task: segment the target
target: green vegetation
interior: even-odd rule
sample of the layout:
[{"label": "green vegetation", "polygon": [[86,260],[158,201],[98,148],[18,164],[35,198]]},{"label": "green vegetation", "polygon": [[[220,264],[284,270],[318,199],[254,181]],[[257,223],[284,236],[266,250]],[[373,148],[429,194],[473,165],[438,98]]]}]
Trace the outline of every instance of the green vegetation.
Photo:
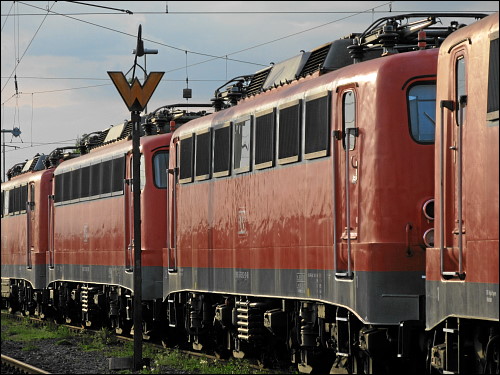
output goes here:
[{"label": "green vegetation", "polygon": [[[21,321],[16,321],[9,319],[4,319],[3,316],[1,321],[2,329],[2,334],[3,338],[14,341],[31,341],[45,339],[64,339],[69,337],[73,334],[65,327],[53,325],[49,325],[40,327],[35,327],[28,318]],[[3,329],[4,325],[7,329]]]},{"label": "green vegetation", "polygon": [[195,358],[187,355],[175,349],[173,349],[167,353],[159,354],[152,363],[151,373],[156,374],[161,373],[161,366],[176,368],[180,368],[193,374],[268,374],[270,371],[254,369],[245,364],[245,361],[233,359],[225,361],[212,360],[204,358]]},{"label": "green vegetation", "polygon": [[[10,340],[26,342],[23,350],[34,351],[39,349],[39,345],[43,345],[43,339],[58,339],[56,345],[74,345],[73,338],[77,338],[78,346],[85,351],[99,351],[106,357],[133,357],[133,341],[125,342],[117,339],[113,332],[107,329],[102,329],[96,332],[83,331],[79,333],[73,332],[66,327],[50,324],[43,326],[34,325],[29,319],[20,320],[12,319],[7,315],[2,314],[2,340]],[[247,361],[234,359],[226,360],[215,360],[192,357],[177,349],[162,349],[146,343],[143,346],[143,358],[151,358],[151,367],[142,369],[140,374],[159,374],[163,371],[162,367],[178,368],[193,374],[270,374],[268,370],[260,370],[250,367]],[[132,374],[132,370],[122,370],[121,374]]]}]

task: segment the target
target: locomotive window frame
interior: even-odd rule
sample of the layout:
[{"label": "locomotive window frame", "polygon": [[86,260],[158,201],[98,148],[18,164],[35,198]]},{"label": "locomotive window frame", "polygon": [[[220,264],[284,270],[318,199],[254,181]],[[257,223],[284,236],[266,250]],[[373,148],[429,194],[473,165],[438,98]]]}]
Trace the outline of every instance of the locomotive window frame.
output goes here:
[{"label": "locomotive window frame", "polygon": [[[413,141],[419,144],[435,144],[435,130],[436,114],[435,110],[436,104],[436,95],[437,93],[435,80],[417,80],[408,86],[406,93],[409,132]],[[412,95],[415,89],[424,87],[425,86],[433,86],[434,90],[433,91],[434,95],[433,104],[430,106],[435,118],[431,118],[427,112],[421,112],[422,106],[419,104],[426,102],[431,102],[432,98],[425,97],[423,100],[419,100],[417,95]],[[424,134],[420,132],[421,127],[420,124],[422,118],[433,122],[434,127],[434,131],[432,134],[432,139],[429,138],[425,139],[421,138]],[[414,97],[418,99],[410,99]],[[424,133],[429,134],[431,133]]]},{"label": "locomotive window frame", "polygon": [[212,155],[213,157],[212,174],[214,178],[228,176],[231,174],[231,164],[232,154],[231,150],[232,138],[232,123],[230,121],[217,125],[213,127],[213,151]]},{"label": "locomotive window frame", "polygon": [[112,166],[111,189],[111,195],[113,196],[118,195],[122,195],[124,192],[125,168],[126,163],[125,159],[125,155],[119,155],[121,156],[116,156],[112,158]]},{"label": "locomotive window frame", "polygon": [[[275,165],[276,135],[276,108],[270,108],[270,109],[259,112],[255,114],[254,135],[254,152],[253,156],[254,162],[254,168],[257,170],[272,167]],[[271,129],[265,129],[264,126],[269,126]],[[258,122],[261,118],[263,122]],[[268,119],[271,121],[264,121],[267,120]]]},{"label": "locomotive window frame", "polygon": [[330,145],[330,136],[329,136],[331,117],[331,91],[317,94],[306,97],[304,101],[304,125],[303,123],[304,131],[304,149],[303,153],[306,160],[327,156],[328,156]]},{"label": "locomotive window frame", "polygon": [[181,136],[179,139],[178,155],[179,171],[179,183],[182,184],[189,183],[193,182],[194,163],[193,159],[194,149],[194,137],[192,133]]},{"label": "locomotive window frame", "polygon": [[[455,57],[455,64],[454,68],[455,72],[455,104],[456,102],[455,111],[455,119],[456,125],[464,125],[460,123],[460,98],[463,96],[467,96],[468,89],[467,74],[467,68],[468,64],[464,51]],[[467,119],[466,118],[467,110],[467,106],[465,105],[462,110],[463,110],[463,120]]]},{"label": "locomotive window frame", "polygon": [[91,172],[91,167],[90,162],[89,164],[83,165],[81,166],[80,171],[81,169],[80,184],[81,182],[80,191],[80,199],[83,200],[88,200],[90,197]]},{"label": "locomotive window frame", "polygon": [[100,187],[101,165],[100,161],[90,165],[90,182],[89,199],[95,199],[99,198],[100,194]]},{"label": "locomotive window frame", "polygon": [[115,196],[123,195],[124,191],[123,183],[125,176],[125,154],[119,154],[106,157],[102,159],[90,161],[74,166],[55,175],[55,205],[57,206],[110,197]]},{"label": "locomotive window frame", "polygon": [[8,190],[4,190],[3,195],[4,203],[3,212],[3,216],[12,216],[26,213],[26,204],[28,200],[28,183],[16,186]]},{"label": "locomotive window frame", "polygon": [[[238,119],[233,122],[233,160],[234,172],[237,174],[251,171],[252,159],[253,149],[252,151],[253,141],[253,115],[245,116]],[[246,151],[242,150],[246,149]]]},{"label": "locomotive window frame", "polygon": [[81,187],[81,168],[75,168],[70,172],[71,186],[71,190],[69,194],[69,201],[70,203],[79,201],[80,199]]},{"label": "locomotive window frame", "polygon": [[[357,95],[355,89],[350,88],[342,91],[341,104],[342,102],[342,122],[343,138],[342,142],[344,150],[346,149],[346,143],[347,133],[346,129],[357,129]],[[356,146],[356,134],[349,134],[349,151],[353,151]],[[353,96],[352,102],[346,103],[346,98],[348,94]],[[346,121],[346,116],[353,114],[347,119],[351,121]],[[352,126],[347,126],[346,123],[352,123]],[[352,105],[352,107],[347,107],[347,105]],[[350,111],[346,111],[348,108]]]},{"label": "locomotive window frame", "polygon": [[8,210],[9,198],[9,190],[3,190],[1,191],[2,195],[2,206],[1,215],[2,217],[10,215],[9,214]]},{"label": "locomotive window frame", "polygon": [[499,121],[499,95],[498,91],[499,83],[499,31],[494,31],[489,36],[490,42],[488,64],[488,85],[487,108],[487,112],[486,117],[487,121]]},{"label": "locomotive window frame", "polygon": [[299,161],[300,159],[301,147],[302,101],[300,100],[296,100],[278,107],[277,116],[277,136],[278,164],[282,165]]},{"label": "locomotive window frame", "polygon": [[[154,186],[159,189],[168,189],[168,169],[170,152],[166,150],[162,150],[155,153],[152,158],[153,178]],[[164,170],[161,166],[165,166]]]},{"label": "locomotive window frame", "polygon": [[100,198],[108,197],[112,195],[112,179],[113,169],[112,158],[106,158],[101,161],[100,178]]},{"label": "locomotive window frame", "polygon": [[211,165],[212,143],[212,133],[210,127],[197,132],[195,135],[195,144],[194,175],[195,181],[205,180],[210,178]]}]

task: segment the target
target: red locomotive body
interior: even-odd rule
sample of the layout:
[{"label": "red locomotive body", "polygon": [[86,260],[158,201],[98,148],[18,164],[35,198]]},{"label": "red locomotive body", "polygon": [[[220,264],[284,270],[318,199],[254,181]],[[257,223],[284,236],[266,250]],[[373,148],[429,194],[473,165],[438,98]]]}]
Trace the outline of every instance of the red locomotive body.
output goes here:
[{"label": "red locomotive body", "polygon": [[[120,296],[125,299],[125,290],[133,291],[133,201],[131,180],[132,150],[131,141],[123,140],[110,145],[95,148],[90,153],[62,163],[55,171],[53,200],[50,220],[53,224],[53,228],[48,260],[48,284],[64,282],[64,287],[85,295],[84,301],[89,301],[83,310],[83,321],[90,325],[96,314],[103,313],[98,305],[92,302],[95,295],[111,300]],[[141,169],[142,275],[143,296],[145,301],[153,301],[162,297],[162,251],[165,247],[166,239],[165,231],[166,219],[162,213],[166,211],[166,171],[168,163],[168,145],[171,133],[141,138]],[[119,327],[121,322],[117,320],[115,327]],[[131,293],[127,292],[130,303]]]},{"label": "red locomotive body", "polygon": [[[297,302],[300,311],[321,309],[324,320],[340,327],[368,327],[378,335],[403,321],[420,319],[423,308],[425,258],[423,234],[434,225],[424,214],[424,205],[433,195],[433,165],[432,128],[424,125],[434,114],[437,50],[424,50],[376,59],[321,75],[316,74],[241,101],[237,106],[188,123],[174,132],[170,168],[179,172],[170,179],[172,207],[170,223],[174,236],[170,251],[171,265],[165,285],[165,294],[187,290],[208,298],[209,294],[234,295],[238,305],[261,303],[269,312],[281,306],[281,299]],[[229,346],[237,353],[245,352],[243,346],[259,342],[264,336],[259,330],[264,327],[249,328],[246,317],[232,322],[241,332]],[[354,333],[350,331],[337,339],[336,354],[343,355]],[[303,353],[313,350],[308,343],[299,346]],[[303,354],[297,362],[308,366]],[[309,340],[314,340],[317,334],[311,330]],[[201,338],[193,333],[194,344]]]},{"label": "red locomotive body", "polygon": [[[46,286],[46,260],[48,229],[47,211],[48,207],[48,198],[51,193],[50,185],[53,177],[53,169],[42,169],[45,156],[41,155],[25,163],[24,174],[13,178],[9,181],[2,184],[1,256],[2,290],[2,297],[11,297],[11,288],[16,290],[26,287],[27,299],[23,299],[14,291],[17,298],[11,301],[13,310],[27,307],[35,289],[40,289]],[[17,281],[13,286],[5,276],[9,276]]]},{"label": "red locomotive body", "polygon": [[[226,91],[214,93],[214,114],[175,112],[170,105],[143,118],[141,148],[141,212],[141,244],[143,333],[156,332],[165,342],[215,350],[218,355],[258,355],[262,361],[289,359],[303,372],[362,373],[495,372],[498,360],[498,14],[468,27],[453,21],[449,27],[432,27],[444,17],[485,17],[480,14],[442,14],[392,15],[375,22],[363,33],[353,34],[247,76],[236,77]],[[83,138],[79,153],[51,153],[44,171],[26,163],[21,174],[2,184],[2,304],[27,314],[49,315],[88,326],[108,325],[120,332],[132,330],[133,294],[133,216],[131,123],[126,123]],[[195,118],[167,135],[164,128],[172,119],[182,123]]]},{"label": "red locomotive body", "polygon": [[[476,361],[463,361],[464,353],[481,357],[479,348],[493,347],[498,340],[499,326],[499,117],[498,85],[499,80],[498,13],[452,34],[441,46],[438,64],[437,102],[440,113],[437,119],[435,157],[435,187],[436,209],[435,246],[427,251],[426,272],[426,327],[438,333],[433,350],[432,364],[441,370],[466,372],[487,371],[483,366],[471,367]],[[491,350],[486,356],[486,366],[491,366],[493,358]]]}]

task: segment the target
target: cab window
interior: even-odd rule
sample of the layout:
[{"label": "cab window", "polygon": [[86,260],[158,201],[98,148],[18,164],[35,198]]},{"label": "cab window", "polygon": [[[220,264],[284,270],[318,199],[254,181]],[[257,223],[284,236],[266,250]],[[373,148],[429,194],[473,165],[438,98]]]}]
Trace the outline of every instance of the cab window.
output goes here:
[{"label": "cab window", "polygon": [[409,117],[411,137],[418,143],[430,144],[434,143],[435,135],[435,116],[436,94],[436,86],[434,82],[430,83],[422,83],[411,86],[408,91],[407,98],[409,113]]}]

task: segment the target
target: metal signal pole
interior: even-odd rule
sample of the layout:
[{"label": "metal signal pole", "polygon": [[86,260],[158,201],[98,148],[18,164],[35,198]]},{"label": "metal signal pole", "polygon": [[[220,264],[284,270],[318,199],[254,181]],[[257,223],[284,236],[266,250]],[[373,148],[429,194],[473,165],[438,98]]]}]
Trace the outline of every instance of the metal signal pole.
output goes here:
[{"label": "metal signal pole", "polygon": [[140,165],[141,161],[140,146],[140,112],[144,110],[148,102],[162,77],[165,72],[152,72],[148,76],[144,68],[145,80],[142,86],[135,76],[135,69],[137,65],[137,57],[150,53],[157,53],[157,50],[148,50],[144,49],[143,42],[141,38],[141,25],[139,25],[137,47],[134,51],[135,55],[135,59],[133,69],[132,81],[130,85],[122,72],[107,72],[131,113],[131,121],[133,126],[132,133],[132,147],[133,163],[132,167],[133,177],[133,193],[134,233],[134,265],[133,269],[134,299],[133,321],[134,329],[134,351],[133,366],[135,370],[139,370],[143,365],[142,350],[143,329],[142,324],[142,261],[141,254],[142,250],[141,237],[141,207],[140,202],[141,186]]}]

